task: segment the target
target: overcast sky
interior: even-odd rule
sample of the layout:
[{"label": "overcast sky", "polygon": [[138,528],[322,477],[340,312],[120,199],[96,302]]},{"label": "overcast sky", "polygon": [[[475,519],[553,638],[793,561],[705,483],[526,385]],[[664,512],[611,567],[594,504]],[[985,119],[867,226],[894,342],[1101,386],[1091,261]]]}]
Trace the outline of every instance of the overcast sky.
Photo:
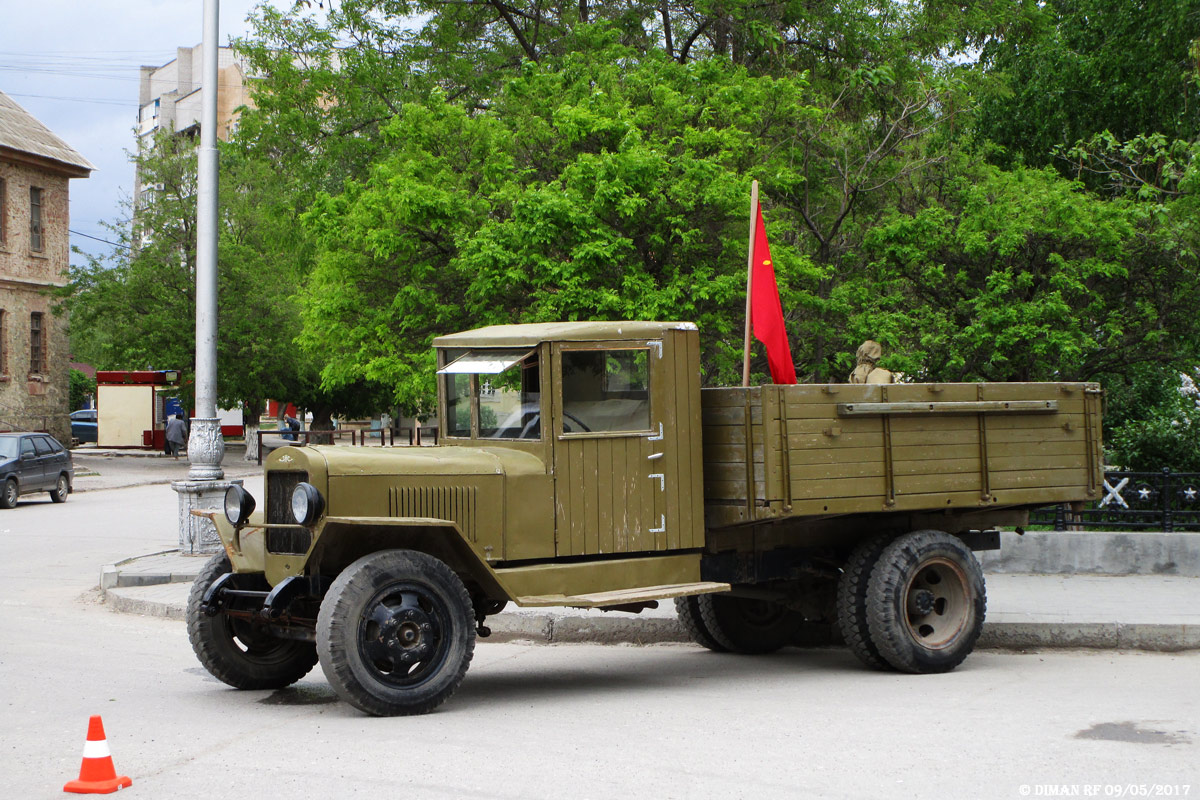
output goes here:
[{"label": "overcast sky", "polygon": [[[110,250],[105,244],[85,237],[112,238],[99,222],[120,220],[124,212],[120,202],[131,194],[134,173],[126,152],[134,147],[133,129],[138,109],[139,65],[161,65],[175,57],[176,48],[202,43],[203,0],[42,0],[38,2],[6,1],[0,17],[0,88],[97,167],[90,178],[71,180],[71,243],[92,254]],[[248,32],[247,15],[259,0],[220,0],[220,45]],[[286,7],[286,3],[279,0],[271,4]]]}]

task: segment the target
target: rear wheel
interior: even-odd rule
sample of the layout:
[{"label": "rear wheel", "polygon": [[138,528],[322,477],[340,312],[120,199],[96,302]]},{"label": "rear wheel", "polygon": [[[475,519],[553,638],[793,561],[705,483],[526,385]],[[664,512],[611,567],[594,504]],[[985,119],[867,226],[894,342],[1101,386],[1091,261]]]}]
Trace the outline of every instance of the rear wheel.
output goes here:
[{"label": "rear wheel", "polygon": [[674,601],[678,619],[682,628],[694,642],[710,650],[717,652],[726,652],[726,648],[717,641],[705,626],[698,602],[698,597],[694,596],[678,597]]},{"label": "rear wheel", "polygon": [[473,656],[475,629],[471,599],[461,580],[444,562],[421,552],[393,549],[367,555],[347,567],[334,582],[321,605],[317,626],[317,645],[322,667],[331,685],[344,700],[364,712],[380,716],[411,715],[431,711],[452,695],[463,679]]},{"label": "rear wheel", "polygon": [[66,501],[69,493],[69,484],[66,474],[61,474],[58,479],[55,489],[50,491],[50,496],[53,502],[58,503],[62,503]]},{"label": "rear wheel", "polygon": [[265,627],[245,620],[228,617],[222,613],[210,617],[200,610],[200,603],[208,589],[219,577],[231,571],[228,556],[221,554],[212,558],[199,573],[189,594],[186,613],[189,638],[199,660],[214,677],[238,689],[277,689],[291,685],[310,672],[318,659],[313,643],[273,636]]},{"label": "rear wheel", "polygon": [[10,509],[16,506],[19,498],[19,488],[15,478],[10,478],[5,481],[2,492],[0,490],[0,508]]},{"label": "rear wheel", "polygon": [[772,652],[792,643],[804,620],[800,614],[779,604],[764,600],[724,594],[707,594],[696,598],[705,627],[716,642],[728,651],[746,654],[762,654]]},{"label": "rear wheel", "polygon": [[869,538],[861,543],[851,554],[840,577],[837,588],[837,620],[842,636],[850,650],[863,664],[875,669],[888,670],[890,666],[871,639],[868,623],[868,589],[870,575],[882,552],[892,540],[892,536],[884,534]]},{"label": "rear wheel", "polygon": [[871,575],[868,594],[868,620],[871,639],[884,659],[898,670],[911,673],[933,673],[949,671],[960,664],[973,649],[982,629],[986,610],[985,584],[981,568],[971,551],[958,538],[939,531],[918,531],[899,537],[882,551]]}]

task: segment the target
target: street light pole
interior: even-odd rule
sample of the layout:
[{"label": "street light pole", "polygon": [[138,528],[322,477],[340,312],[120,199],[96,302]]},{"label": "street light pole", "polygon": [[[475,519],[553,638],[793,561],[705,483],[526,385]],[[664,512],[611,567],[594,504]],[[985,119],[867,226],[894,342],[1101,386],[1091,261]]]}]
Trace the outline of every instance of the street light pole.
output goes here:
[{"label": "street light pole", "polygon": [[198,153],[195,353],[195,416],[191,421],[188,449],[190,467],[187,480],[173,482],[172,486],[179,496],[179,545],[181,553],[204,554],[221,551],[221,544],[211,520],[191,514],[193,510],[222,509],[224,494],[232,482],[225,481],[221,465],[225,448],[216,406],[217,366],[217,335],[218,165],[217,132],[219,0],[203,0],[203,19],[200,142]]},{"label": "street light pole", "polygon": [[190,480],[219,480],[224,476],[220,463],[225,451],[216,406],[217,276],[218,153],[217,148],[218,45],[219,0],[204,0],[202,85],[200,139],[198,158],[195,353],[195,417],[192,422],[189,446]]}]

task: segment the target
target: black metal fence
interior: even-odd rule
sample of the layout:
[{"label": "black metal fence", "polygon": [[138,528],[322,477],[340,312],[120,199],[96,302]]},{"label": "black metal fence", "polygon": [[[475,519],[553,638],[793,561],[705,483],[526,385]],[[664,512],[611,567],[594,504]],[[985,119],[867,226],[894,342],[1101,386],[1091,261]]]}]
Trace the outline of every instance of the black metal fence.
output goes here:
[{"label": "black metal fence", "polygon": [[1091,529],[1175,531],[1200,530],[1200,472],[1178,473],[1165,469],[1159,472],[1110,471],[1105,473],[1102,497],[1082,511],[1071,511],[1068,505],[1052,506],[1030,512],[1030,525],[1052,525],[1054,530]]}]

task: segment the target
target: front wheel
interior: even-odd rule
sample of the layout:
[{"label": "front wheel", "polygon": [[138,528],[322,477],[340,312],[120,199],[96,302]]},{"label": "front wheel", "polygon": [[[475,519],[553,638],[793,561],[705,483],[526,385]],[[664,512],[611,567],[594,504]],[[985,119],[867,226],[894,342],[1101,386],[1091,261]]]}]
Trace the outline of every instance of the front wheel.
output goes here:
[{"label": "front wheel", "polygon": [[414,715],[429,712],[449,698],[463,680],[473,655],[475,635],[471,598],[459,577],[443,562],[419,551],[389,550],[366,555],[348,566],[333,583],[321,605],[317,626],[317,646],[321,664],[329,682],[341,698],[365,713],[380,716]]},{"label": "front wheel", "polygon": [[15,478],[10,478],[5,481],[2,491],[0,491],[0,508],[9,509],[14,508],[17,504],[19,497],[19,488]]},{"label": "front wheel", "polygon": [[882,657],[897,670],[919,674],[945,672],[957,667],[973,649],[982,629],[986,610],[985,585],[981,567],[968,547],[958,538],[939,531],[926,530],[907,534],[896,539],[881,552],[870,577],[867,607],[870,637]]},{"label": "front wheel", "polygon": [[220,554],[213,557],[199,573],[189,594],[186,613],[189,638],[196,654],[202,664],[214,677],[238,689],[278,689],[291,685],[306,675],[318,661],[313,643],[275,637],[263,626],[240,619],[231,618],[222,613],[210,617],[200,610],[200,603],[209,587],[221,576],[232,570],[227,555]]},{"label": "front wheel", "polygon": [[69,493],[69,484],[66,474],[61,474],[58,479],[55,489],[50,491],[50,497],[54,503],[62,503],[66,501]]}]

